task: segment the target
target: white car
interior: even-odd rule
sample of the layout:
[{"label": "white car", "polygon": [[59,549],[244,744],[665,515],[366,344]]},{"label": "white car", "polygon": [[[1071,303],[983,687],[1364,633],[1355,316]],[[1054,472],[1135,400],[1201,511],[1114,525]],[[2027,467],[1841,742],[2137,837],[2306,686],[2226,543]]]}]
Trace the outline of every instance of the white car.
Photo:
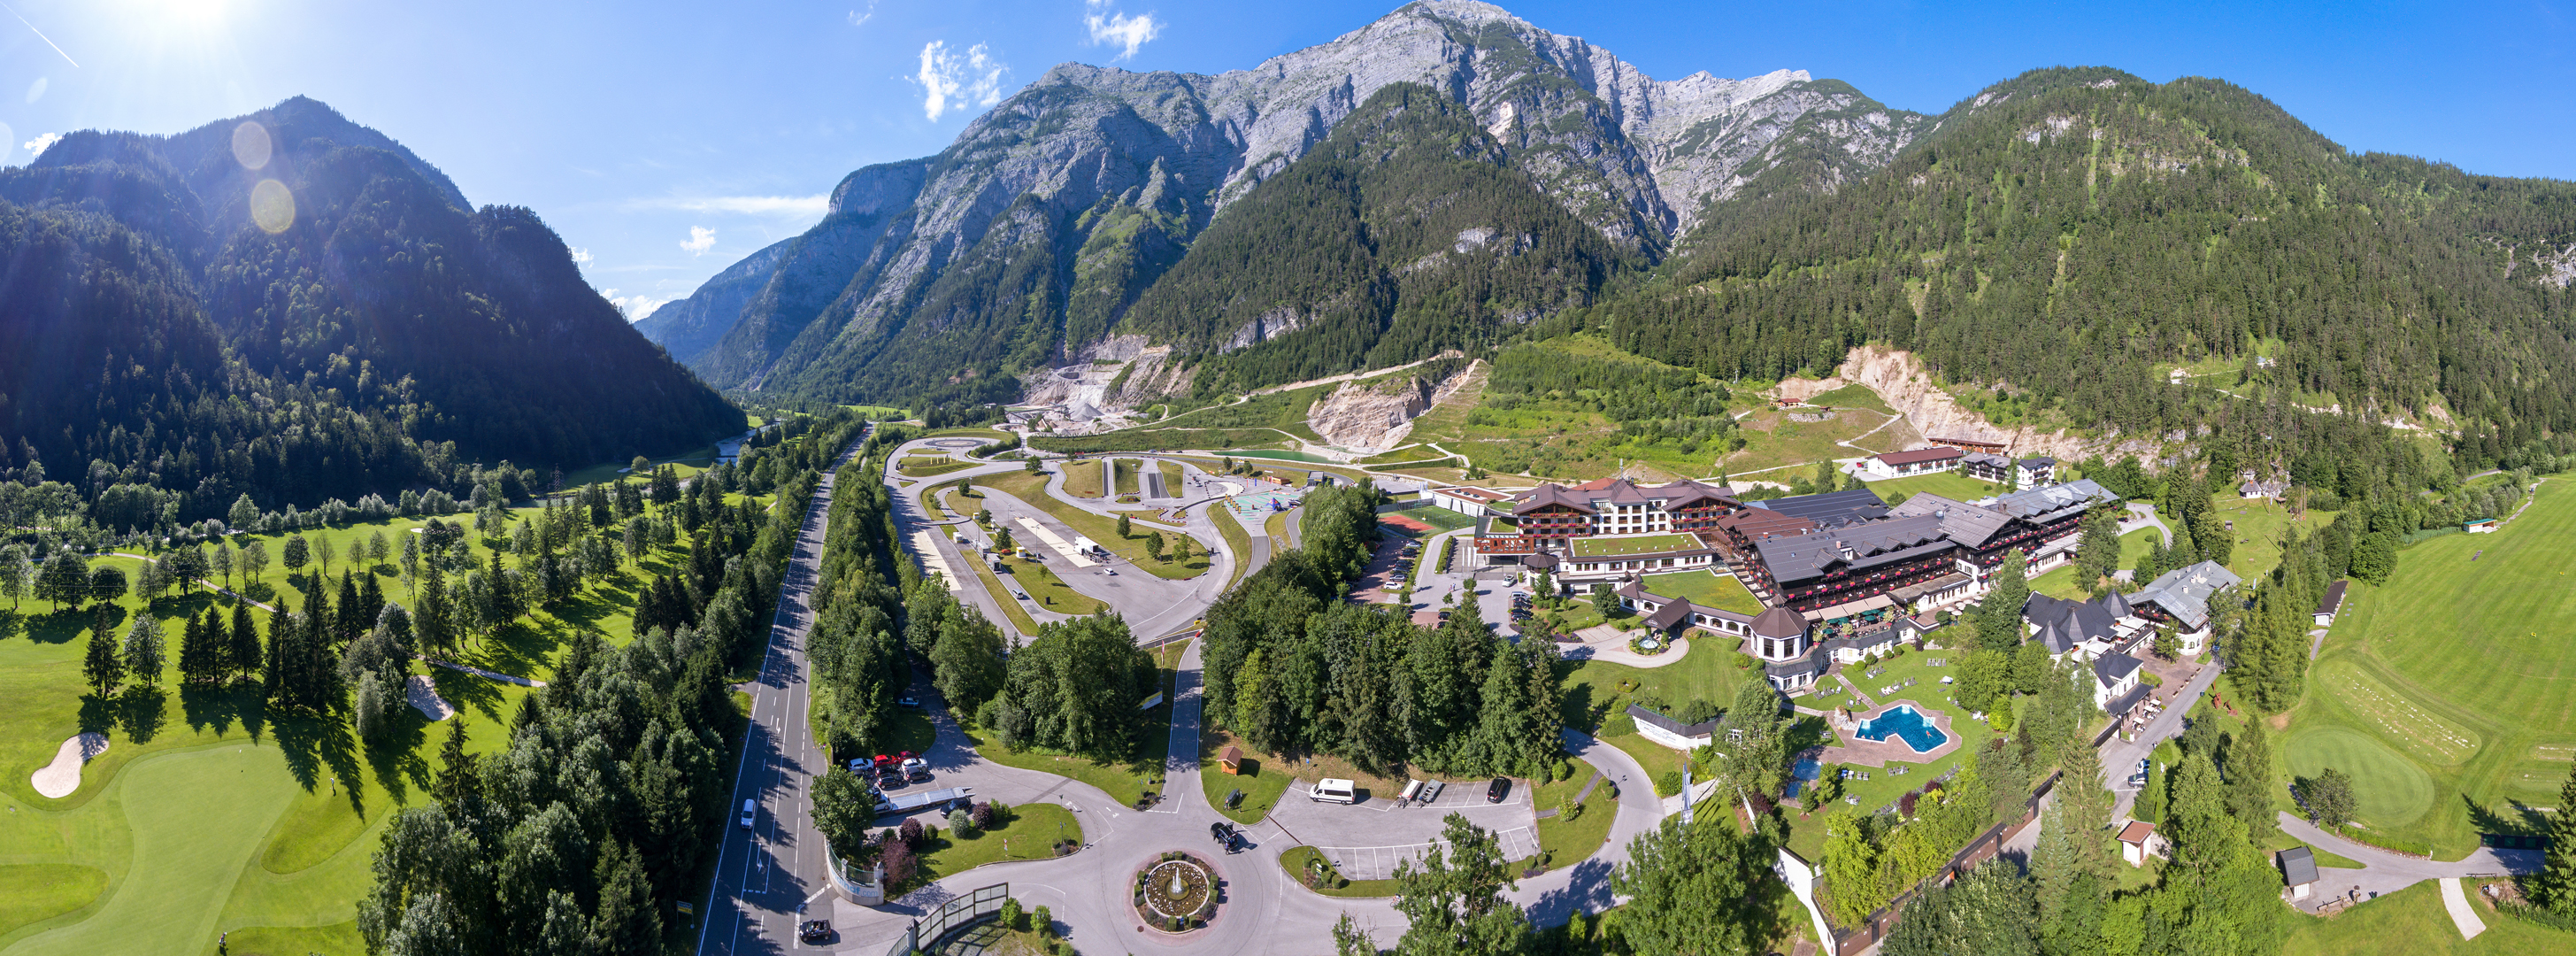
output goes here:
[{"label": "white car", "polygon": [[755,825],[757,812],[755,801],[747,798],[742,804],[740,820],[740,826],[745,829],[752,829]]}]

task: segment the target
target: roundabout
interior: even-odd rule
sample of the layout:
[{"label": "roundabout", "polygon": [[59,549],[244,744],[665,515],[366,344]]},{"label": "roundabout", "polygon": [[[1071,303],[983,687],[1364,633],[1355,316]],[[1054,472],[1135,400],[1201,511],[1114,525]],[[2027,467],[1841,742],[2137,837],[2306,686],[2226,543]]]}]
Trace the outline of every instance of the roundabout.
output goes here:
[{"label": "roundabout", "polygon": [[1169,934],[1183,933],[1208,925],[1216,916],[1220,900],[1221,877],[1211,865],[1183,851],[1168,851],[1138,870],[1132,901],[1138,916],[1150,929]]}]

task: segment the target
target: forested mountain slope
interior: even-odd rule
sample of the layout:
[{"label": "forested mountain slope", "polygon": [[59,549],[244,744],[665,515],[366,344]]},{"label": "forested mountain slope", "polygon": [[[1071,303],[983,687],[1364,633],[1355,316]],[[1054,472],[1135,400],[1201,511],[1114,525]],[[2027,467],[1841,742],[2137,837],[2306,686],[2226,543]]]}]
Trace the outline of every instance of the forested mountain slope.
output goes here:
[{"label": "forested mountain slope", "polygon": [[[734,292],[714,289],[694,298],[685,323],[720,322],[730,329],[702,352],[665,323],[645,326],[713,382],[812,400],[926,404],[1016,397],[1021,372],[1069,361],[1121,328],[1127,312],[1216,220],[1314,150],[1363,104],[1392,84],[1420,84],[1452,102],[1506,154],[1516,175],[1624,254],[1652,258],[1697,222],[1709,203],[1741,191],[1831,185],[1876,169],[1929,120],[1878,105],[1847,85],[1786,70],[1742,81],[1698,75],[1660,82],[1580,39],[1548,33],[1483,2],[1438,0],[1411,4],[1337,40],[1215,76],[1061,65],[968,126],[952,147],[931,158],[864,168],[840,184],[824,222],[789,244],[761,292],[732,307]],[[1237,327],[1192,339],[1222,349],[1253,326],[1243,315]],[[1357,246],[1318,254],[1374,256]]]},{"label": "forested mountain slope", "polygon": [[1584,303],[1617,267],[1644,264],[1539,191],[1519,161],[1457,104],[1428,87],[1403,83],[1383,89],[1344,121],[1325,142],[1231,207],[1133,307],[1124,327],[1210,358],[1193,379],[1198,392],[1213,393],[1415,361],[1452,346],[1491,341],[1500,327]]},{"label": "forested mountain slope", "polygon": [[1886,169],[1827,193],[1789,191],[1721,206],[1652,282],[1589,316],[1623,348],[1718,376],[1767,378],[1828,369],[1864,340],[1915,350],[1944,378],[2009,387],[2072,425],[2127,434],[2197,422],[2156,364],[2225,363],[2243,372],[2208,381],[2281,407],[2298,404],[2428,420],[2471,419],[2468,442],[2501,450],[2576,426],[2576,360],[2567,272],[2552,265],[2576,237],[2576,183],[2477,176],[2421,159],[2346,152],[2260,96],[2215,79],[2186,78],[2158,86],[2110,69],[2050,69],[2025,74],[1959,104]]},{"label": "forested mountain slope", "polygon": [[166,488],[180,521],[220,515],[244,491],[268,508],[449,482],[461,462],[512,459],[521,467],[576,466],[646,451],[679,450],[740,427],[741,414],[628,325],[579,275],[563,242],[530,211],[510,206],[472,210],[448,178],[381,134],[351,123],[320,103],[302,99],[170,137],[86,131],[65,137],[29,166],[0,172],[0,434],[10,436],[0,469],[43,468],[92,496],[116,483]]}]

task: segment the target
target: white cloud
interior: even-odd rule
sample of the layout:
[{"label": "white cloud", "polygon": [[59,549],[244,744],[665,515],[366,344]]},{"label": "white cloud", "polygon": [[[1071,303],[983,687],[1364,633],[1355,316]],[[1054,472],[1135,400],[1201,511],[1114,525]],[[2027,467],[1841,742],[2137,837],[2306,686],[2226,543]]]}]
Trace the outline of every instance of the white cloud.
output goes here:
[{"label": "white cloud", "polygon": [[913,81],[923,89],[925,115],[935,122],[952,107],[962,108],[969,105],[991,106],[999,102],[1001,80],[1009,71],[1008,67],[990,54],[985,44],[976,44],[960,55],[948,49],[943,40],[926,43],[921,52],[919,72]]},{"label": "white cloud", "polygon": [[853,10],[848,13],[848,22],[854,27],[861,27],[872,18],[877,5],[877,0],[871,0],[864,11]]},{"label": "white cloud", "polygon": [[62,138],[60,133],[46,133],[22,145],[33,155],[40,155],[49,147]]},{"label": "white cloud", "polygon": [[578,265],[585,265],[593,261],[594,257],[584,248],[574,247],[571,251],[571,258]]},{"label": "white cloud", "polygon": [[1111,0],[1085,0],[1088,41],[1093,44],[1109,44],[1123,47],[1122,51],[1113,61],[1132,58],[1142,45],[1156,38],[1164,24],[1151,13],[1131,17],[1117,12]]},{"label": "white cloud", "polygon": [[690,239],[679,243],[680,247],[694,255],[703,255],[715,245],[715,230],[693,225],[690,229]]},{"label": "white cloud", "polygon": [[667,299],[655,299],[643,294],[622,297],[617,294],[619,290],[611,288],[600,291],[602,295],[631,323],[640,321],[650,316],[655,310],[673,300]]}]

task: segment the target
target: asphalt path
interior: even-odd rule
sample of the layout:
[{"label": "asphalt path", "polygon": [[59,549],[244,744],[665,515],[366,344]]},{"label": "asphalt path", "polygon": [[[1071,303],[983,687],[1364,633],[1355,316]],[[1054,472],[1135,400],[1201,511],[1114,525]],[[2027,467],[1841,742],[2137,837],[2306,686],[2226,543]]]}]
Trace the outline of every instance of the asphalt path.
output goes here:
[{"label": "asphalt path", "polygon": [[[817,578],[835,476],[827,470],[812,498],[783,581],[767,648],[757,677],[746,686],[752,697],[751,724],[746,734],[720,840],[716,878],[705,906],[698,951],[702,956],[816,951],[796,941],[797,922],[811,900],[825,892],[826,844],[812,824],[808,788],[811,778],[828,769],[807,722],[809,672],[802,644],[813,619],[809,599]],[[744,801],[753,802],[753,825],[746,829],[738,823]],[[859,445],[855,441],[840,459],[844,463]]]}]

